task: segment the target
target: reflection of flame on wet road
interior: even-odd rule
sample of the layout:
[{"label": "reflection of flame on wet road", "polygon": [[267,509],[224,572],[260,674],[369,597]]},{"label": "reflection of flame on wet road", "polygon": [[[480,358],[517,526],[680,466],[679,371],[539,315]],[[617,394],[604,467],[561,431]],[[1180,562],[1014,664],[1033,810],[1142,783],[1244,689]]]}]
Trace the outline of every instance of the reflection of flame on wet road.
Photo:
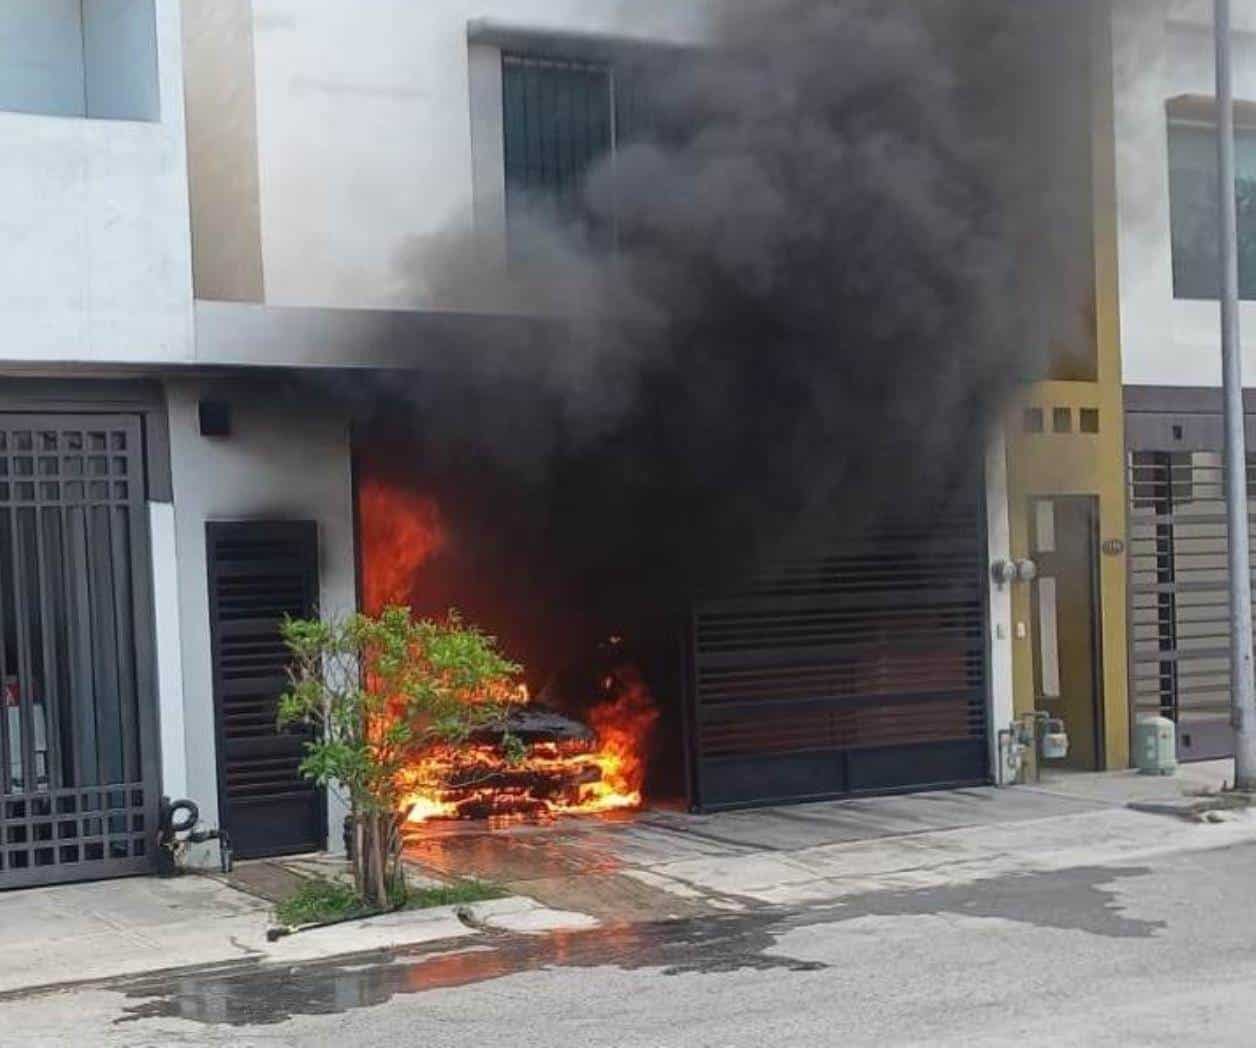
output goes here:
[{"label": "reflection of flame on wet road", "polygon": [[745,914],[645,924],[625,924],[587,930],[550,933],[542,936],[512,935],[496,937],[491,948],[475,947],[450,952],[446,942],[354,959],[354,964],[323,962],[303,967],[248,968],[240,972],[168,977],[135,984],[128,992],[128,997],[150,999],[127,1009],[123,1022],[165,1017],[233,1026],[279,1024],[297,1015],[327,1015],[384,1003],[396,996],[472,985],[519,973],[554,968],[594,968],[612,965],[624,970],[663,969],[665,974],[738,971],[743,969],[813,971],[825,966],[770,953],[784,917],[779,914]]}]

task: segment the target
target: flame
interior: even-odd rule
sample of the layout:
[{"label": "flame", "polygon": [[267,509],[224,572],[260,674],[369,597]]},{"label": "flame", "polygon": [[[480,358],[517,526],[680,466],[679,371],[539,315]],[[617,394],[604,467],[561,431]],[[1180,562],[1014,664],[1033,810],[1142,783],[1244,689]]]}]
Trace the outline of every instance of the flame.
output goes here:
[{"label": "flame", "polygon": [[[584,717],[596,740],[536,743],[528,746],[521,760],[507,761],[498,745],[478,744],[435,747],[423,753],[401,776],[407,822],[417,825],[431,820],[476,817],[547,816],[632,809],[641,806],[649,739],[659,713],[639,672],[625,663],[601,681]],[[390,605],[412,605],[421,586],[420,570],[449,547],[445,520],[436,502],[426,495],[398,487],[372,474],[367,461],[360,475],[358,499],[363,609],[373,615]],[[532,701],[524,687],[510,700],[524,706]],[[618,648],[621,639],[613,636],[610,645]]]},{"label": "flame", "polygon": [[364,553],[361,573],[363,609],[369,614],[377,614],[389,605],[409,605],[415,575],[422,566],[446,548],[446,534],[439,509],[434,501],[421,495],[394,487],[371,477],[364,477],[358,491],[361,547]]},{"label": "flame", "polygon": [[[602,683],[610,697],[591,708],[587,718],[596,738],[596,744],[573,742],[534,744],[520,761],[508,762],[496,745],[442,746],[431,751],[408,770],[405,777],[407,821],[416,824],[438,819],[586,814],[639,808],[641,804],[649,737],[660,714],[646,686],[635,669],[626,666]],[[522,703],[530,701],[524,692]]]}]

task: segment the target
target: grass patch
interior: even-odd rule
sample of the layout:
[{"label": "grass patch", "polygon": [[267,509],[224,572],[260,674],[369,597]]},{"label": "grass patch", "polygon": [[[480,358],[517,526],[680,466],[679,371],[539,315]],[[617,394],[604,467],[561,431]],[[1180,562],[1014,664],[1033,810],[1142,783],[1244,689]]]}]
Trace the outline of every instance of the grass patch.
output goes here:
[{"label": "grass patch", "polygon": [[[322,878],[313,878],[303,883],[292,896],[277,904],[274,914],[278,923],[288,927],[294,927],[367,917],[382,912],[368,906],[350,884]],[[505,897],[509,893],[494,885],[474,880],[462,880],[449,885],[409,890],[404,897],[396,897],[393,901],[394,909],[424,909],[449,905],[465,904]]]},{"label": "grass patch", "polygon": [[289,927],[351,918],[371,912],[351,885],[322,878],[306,880],[295,893],[276,905],[276,918],[278,922]]},{"label": "grass patch", "polygon": [[406,904],[407,908],[422,909],[448,905],[465,904],[501,898],[509,894],[503,889],[494,885],[474,880],[464,880],[453,884],[421,889],[411,889]]}]

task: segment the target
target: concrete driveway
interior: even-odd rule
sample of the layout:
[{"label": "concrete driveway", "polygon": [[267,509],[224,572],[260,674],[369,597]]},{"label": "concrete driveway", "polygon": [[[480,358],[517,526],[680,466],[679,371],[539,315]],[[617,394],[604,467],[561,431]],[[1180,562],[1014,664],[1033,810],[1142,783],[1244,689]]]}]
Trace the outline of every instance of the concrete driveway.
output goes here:
[{"label": "concrete driveway", "polygon": [[1049,772],[1039,784],[1006,789],[978,788],[703,815],[664,811],[598,818],[567,819],[543,825],[430,824],[415,832],[406,854],[421,869],[441,875],[475,876],[560,909],[588,913],[608,922],[650,920],[744,910],[755,904],[792,904],[821,901],[910,880],[953,879],[998,859],[1007,870],[1057,867],[1085,853],[1099,858],[1155,851],[1173,828],[1174,846],[1205,846],[1248,832],[1245,827],[1167,826],[1164,818],[1130,810],[1130,803],[1175,803],[1187,796],[1219,789],[1233,772],[1231,761],[1185,766],[1175,778],[1147,777],[1131,772],[1096,774]]}]

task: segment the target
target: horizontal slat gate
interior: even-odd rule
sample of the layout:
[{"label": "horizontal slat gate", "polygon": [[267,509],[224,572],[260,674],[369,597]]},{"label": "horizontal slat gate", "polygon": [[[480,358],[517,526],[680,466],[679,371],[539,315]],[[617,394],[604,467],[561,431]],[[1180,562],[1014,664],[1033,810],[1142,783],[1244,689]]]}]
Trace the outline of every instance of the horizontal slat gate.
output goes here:
[{"label": "horizontal slat gate", "polygon": [[130,415],[0,415],[0,889],[144,873],[152,869],[159,791],[148,575],[148,536],[140,420]]},{"label": "horizontal slat gate", "polygon": [[964,507],[927,526],[889,526],[813,557],[779,564],[737,595],[696,605],[693,626],[693,742],[697,806],[705,809],[984,781],[988,778],[983,530],[976,507]]},{"label": "horizontal slat gate", "polygon": [[[1233,754],[1233,735],[1230,723],[1230,676],[1227,535],[1222,454],[1212,450],[1132,451],[1129,458],[1130,524],[1129,558],[1131,682],[1137,714],[1160,714],[1177,722],[1179,757],[1184,760],[1206,760]],[[1256,458],[1248,457],[1248,483],[1256,490]],[[1249,532],[1256,517],[1256,503],[1249,504]]]},{"label": "horizontal slat gate", "polygon": [[207,524],[215,705],[219,740],[219,793],[221,816],[236,855],[245,859],[321,849],[325,838],[324,797],[298,770],[309,735],[299,731],[280,731],[276,724],[278,698],[287,686],[288,653],[278,630],[285,615],[300,619],[315,614],[317,591],[317,534],[315,524],[306,522],[245,522]]}]

